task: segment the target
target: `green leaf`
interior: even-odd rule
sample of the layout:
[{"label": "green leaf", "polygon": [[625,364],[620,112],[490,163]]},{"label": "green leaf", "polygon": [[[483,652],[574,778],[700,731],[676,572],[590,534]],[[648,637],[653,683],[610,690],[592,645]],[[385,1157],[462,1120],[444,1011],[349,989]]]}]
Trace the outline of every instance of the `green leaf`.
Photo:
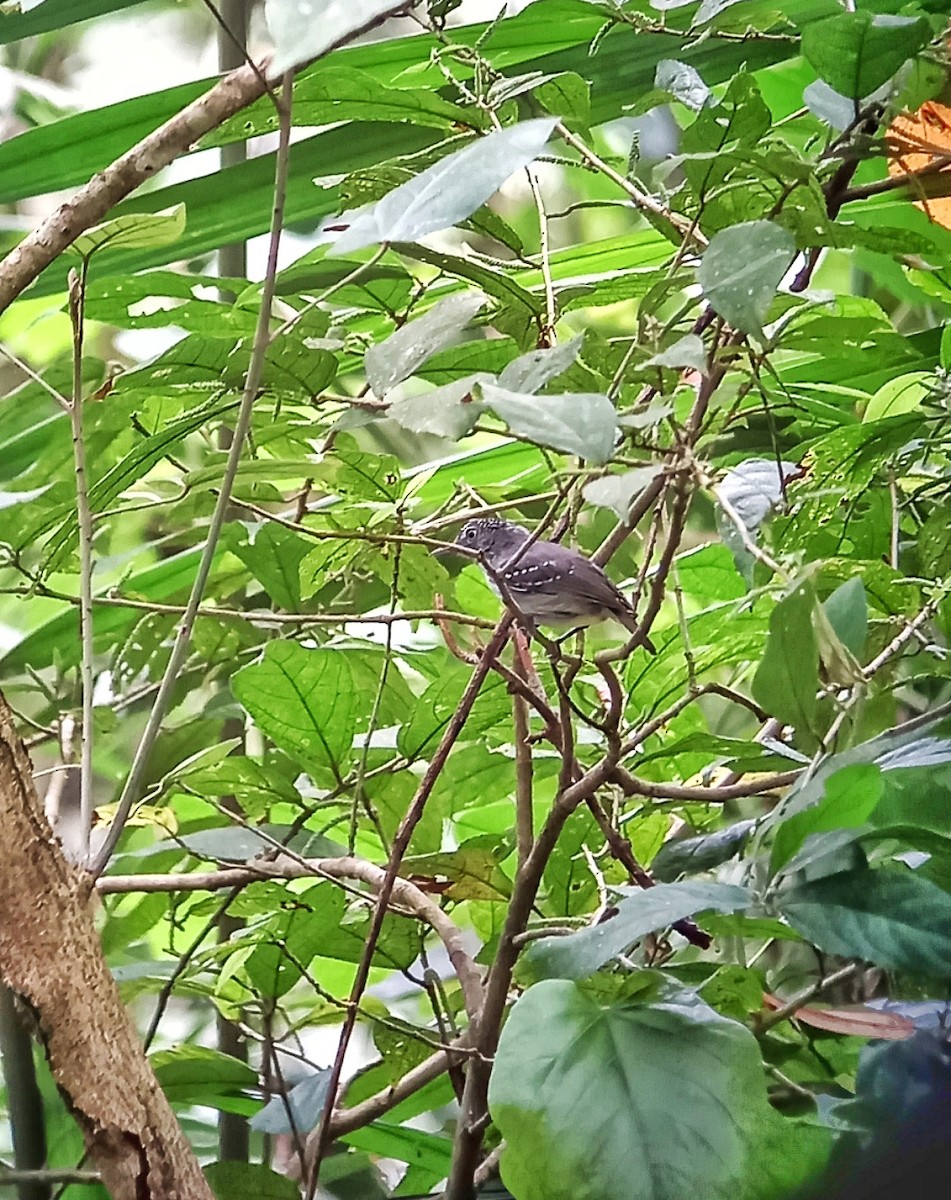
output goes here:
[{"label": "green leaf", "polygon": [[279,76],[292,67],[319,56],[347,40],[350,35],[375,26],[405,6],[392,0],[327,0],[316,13],[312,0],[266,0],[265,10],[268,27],[275,44],[275,53],[269,69],[272,77]]},{"label": "green leaf", "polygon": [[313,542],[277,524],[267,523],[254,530],[253,542],[243,538],[229,537],[228,546],[245,564],[267,593],[276,606],[291,612],[299,612],[302,603],[301,590],[300,563],[313,550]]},{"label": "green leaf", "polygon": [[484,405],[472,398],[472,391],[476,385],[491,378],[485,372],[469,375],[423,393],[402,397],[390,404],[386,415],[403,427],[415,433],[427,433],[457,441],[469,433],[484,410]]},{"label": "green leaf", "polygon": [[691,1194],[709,1200],[776,1197],[796,1191],[822,1164],[829,1144],[829,1133],[784,1121],[768,1106],[759,1049],[750,1031],[694,999],[642,1005],[630,1000],[607,1003],[581,985],[553,979],[530,988],[517,1001],[503,1030],[490,1083],[490,1112],[506,1142],[501,1161],[502,1180],[519,1200],[682,1200]]},{"label": "green leaf", "polygon": [[590,504],[612,510],[622,520],[626,520],[634,500],[655,479],[662,468],[651,466],[632,470],[618,474],[612,474],[587,482],[582,489],[585,500]]},{"label": "green leaf", "polygon": [[688,838],[671,840],[664,843],[651,863],[651,872],[655,879],[661,882],[673,881],[679,874],[692,874],[711,870],[739,854],[755,824],[754,820],[741,820],[711,834]]},{"label": "green leaf", "polygon": [[[369,71],[321,63],[314,69],[304,72],[295,80],[292,118],[296,126],[316,127],[342,121],[411,122],[445,130],[457,125],[481,127],[484,121],[480,114],[444,99],[432,90],[403,85],[403,80],[393,81],[397,86],[388,86]],[[279,120],[272,98],[266,96],[225,123],[202,140],[202,148],[277,132]]]},{"label": "green leaf", "polygon": [[774,609],[770,616],[769,633],[763,657],[754,677],[751,690],[757,702],[780,721],[794,726],[802,734],[814,733],[817,705],[819,654],[813,623],[813,613],[816,601],[812,585],[801,582]]},{"label": "green leaf", "polygon": [[185,768],[177,777],[190,789],[202,796],[219,797],[233,795],[240,798],[241,810],[251,818],[261,817],[274,805],[280,803],[300,804],[300,796],[295,787],[293,774],[286,769],[291,760],[282,759],[280,764],[274,761],[276,752],[270,751],[264,764],[242,755],[231,755],[212,765],[203,762],[193,768]]},{"label": "green leaf", "polygon": [[443,298],[423,315],[399,328],[386,339],[373,345],[367,350],[364,361],[368,381],[376,396],[383,397],[393,387],[411,376],[432,354],[457,340],[470,321],[485,307],[486,297],[476,292],[466,292]]},{"label": "green leaf", "polygon": [[571,129],[587,130],[591,123],[591,86],[588,80],[574,72],[562,72],[546,80],[534,89],[535,98],[545,111],[558,118]]},{"label": "green leaf", "polygon": [[405,857],[403,861],[407,873],[414,876],[441,877],[449,881],[449,885],[442,894],[453,900],[480,899],[494,900],[507,899],[511,894],[511,882],[499,864],[513,849],[510,841],[487,835],[469,839],[456,850]]},{"label": "green leaf", "polygon": [[548,141],[556,123],[553,119],[536,119],[494,132],[428,168],[369,208],[356,215],[346,232],[336,241],[334,254],[342,254],[379,242],[415,242],[427,234],[451,227],[469,216],[492,196],[513,173],[533,162]]},{"label": "green leaf", "polygon": [[[78,615],[75,607],[70,606],[67,610],[44,622],[0,658],[0,671],[5,675],[23,670],[26,663],[36,670],[44,669],[56,661],[68,666],[79,661]],[[126,593],[135,597],[156,602],[170,602],[190,590],[201,553],[201,548],[194,548],[180,553],[130,576],[125,582]],[[126,632],[140,620],[140,610],[94,605],[94,634],[98,651],[122,640]],[[221,555],[220,551],[215,560],[215,567],[220,565]]]},{"label": "green leaf", "polygon": [[328,649],[307,650],[294,642],[281,640],[269,642],[261,661],[237,672],[232,679],[232,692],[266,735],[308,769],[331,770],[335,776],[342,776],[351,755],[356,718],[356,698],[346,654]]},{"label": "green leaf", "polygon": [[0,16],[0,44],[6,44],[23,39],[34,37],[106,14],[114,13],[145,2],[145,0],[43,0],[38,4],[34,3],[25,11],[16,11],[21,6],[11,4],[5,5]]},{"label": "green leaf", "polygon": [[583,334],[580,334],[549,349],[534,350],[515,359],[504,368],[497,381],[502,388],[521,393],[534,394],[569,369],[576,360],[583,342]]},{"label": "green leaf", "polygon": [[[150,1060],[159,1083],[172,1105],[200,1104],[235,1112],[255,1112],[260,1102],[250,1097],[258,1091],[258,1076],[255,1070],[234,1057],[206,1047],[185,1044],[151,1054]],[[233,1106],[228,1100],[243,1099],[244,1105]]]},{"label": "green leaf", "polygon": [[452,1143],[450,1139],[434,1133],[377,1120],[364,1128],[344,1135],[341,1140],[378,1157],[391,1158],[425,1168],[437,1182],[448,1174],[452,1153]]},{"label": "green leaf", "polygon": [[863,422],[870,422],[919,410],[930,394],[934,376],[931,372],[911,372],[896,377],[883,384],[867,403],[863,415]]},{"label": "green leaf", "polygon": [[735,225],[716,234],[706,249],[699,268],[698,279],[707,299],[716,312],[732,325],[743,332],[761,335],[763,322],[781,280],[790,267],[796,252],[795,240],[787,230],[769,220],[758,220]]},{"label": "green leaf", "polygon": [[618,431],[616,410],[606,395],[586,393],[536,396],[514,392],[493,384],[483,384],[480,389],[484,400],[514,433],[542,445],[584,458],[595,463],[604,463],[611,457]]},{"label": "green leaf", "polygon": [[805,26],[802,32],[802,52],[821,78],[837,92],[854,100],[859,100],[869,95],[893,76],[905,61],[928,43],[932,36],[929,22],[923,17],[908,17],[882,13],[877,15],[865,10],[843,13]]},{"label": "green leaf", "polygon": [[824,794],[817,804],[793,814],[779,825],[774,838],[769,870],[774,874],[792,859],[808,837],[815,834],[843,829],[854,829],[865,825],[883,796],[884,782],[880,768],[871,764],[856,764],[842,768],[825,781]]},{"label": "green leaf", "polygon": [[648,933],[668,927],[676,921],[703,911],[733,912],[747,908],[751,902],[751,894],[744,888],[713,882],[686,882],[659,884],[652,888],[627,892],[617,905],[616,916],[566,937],[544,938],[532,943],[523,958],[523,962],[534,978],[553,977],[576,979],[587,977]]},{"label": "green leaf", "polygon": [[794,928],[823,951],[871,962],[878,966],[943,980],[951,976],[951,896],[939,887],[909,871],[859,869],[821,878],[784,891],[779,899],[782,913]]},{"label": "green leaf", "polygon": [[[110,507],[123,491],[145,475],[187,436],[209,421],[233,409],[237,402],[234,398],[217,398],[197,407],[165,425],[157,433],[142,439],[110,469],[89,488],[89,499],[94,511],[102,511]],[[65,516],[59,511],[49,512],[26,530],[31,542],[49,529],[53,531],[45,547],[45,570],[51,572],[58,569],[75,546],[78,535],[78,519],[72,504],[67,506]]]},{"label": "green leaf", "polygon": [[217,1200],[246,1200],[252,1196],[257,1200],[299,1200],[300,1193],[298,1185],[286,1176],[282,1176],[262,1164],[234,1161],[220,1161],[209,1164],[204,1170],[206,1178]]},{"label": "green leaf", "polygon": [[169,245],[179,240],[186,228],[186,207],[182,202],[162,212],[119,216],[86,230],[67,249],[85,260],[100,249],[140,249]]},{"label": "green leaf", "polygon": [[865,647],[868,630],[868,609],[865,588],[861,578],[857,576],[842,584],[824,601],[823,606],[826,615],[836,635],[846,648],[856,657],[860,656]]}]

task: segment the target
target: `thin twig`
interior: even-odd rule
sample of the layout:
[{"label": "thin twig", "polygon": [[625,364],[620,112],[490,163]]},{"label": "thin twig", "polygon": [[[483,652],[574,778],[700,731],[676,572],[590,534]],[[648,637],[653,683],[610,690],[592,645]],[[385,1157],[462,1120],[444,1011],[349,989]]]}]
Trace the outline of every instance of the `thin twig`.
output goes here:
[{"label": "thin twig", "polygon": [[211,571],[227,513],[263,372],[266,352],[268,347],[271,310],[275,288],[289,164],[293,72],[288,72],[283,78],[281,123],[275,169],[275,178],[268,257],[257,324],[246,381],[224,475],[186,611],[178,630],[167,667],[117,805],[115,817],[91,866],[92,875],[98,876],[108,863],[139,793],[152,749],[157,739],[189,647],[192,631]]},{"label": "thin twig", "polygon": [[341,1032],[328,1086],[327,1096],[317,1135],[314,1163],[306,1192],[307,1200],[313,1200],[318,1185],[320,1166],[329,1143],[331,1118],[340,1085],[344,1060],[356,1020],[357,1006],[368,982],[371,964],[382,927],[383,919],[395,885],[400,864],[431,793],[446,764],[451,749],[461,732],[491,668],[492,660],[498,655],[508,636],[513,619],[512,614],[506,614],[500,621],[494,634],[477,665],[422,779],[408,810],[396,832],[374,914],[351,991],[349,1008]]},{"label": "thin twig", "polygon": [[80,753],[80,861],[86,861],[89,853],[93,814],[92,772],[94,733],[94,651],[92,589],[93,565],[93,524],[89,496],[83,421],[82,359],[84,336],[84,309],[88,259],[84,258],[79,272],[70,271],[68,300],[72,331],[72,389],[70,410],[75,476],[80,569],[80,593],[79,608],[81,651],[80,671],[82,706]]},{"label": "thin twig", "polygon": [[613,168],[559,122],[555,127],[554,132],[573,148],[586,163],[607,177],[629,196],[637,209],[668,221],[683,238],[693,241],[701,249],[707,245],[707,239],[688,220],[668,208]]},{"label": "thin twig", "polygon": [[[512,696],[515,745],[516,783],[516,814],[517,860],[520,866],[527,858],[534,840],[533,811],[533,769],[527,701],[523,692],[514,692]],[[523,657],[516,651],[514,658],[515,673],[525,683],[525,691],[529,690]],[[516,638],[522,636],[520,630]]]},{"label": "thin twig", "polygon": [[65,412],[69,413],[71,408],[70,401],[57,389],[48,383],[44,378],[6,346],[0,343],[0,353],[48,393]]},{"label": "thin twig", "polygon": [[851,963],[806,988],[781,1008],[758,1018],[756,1022],[756,1032],[763,1033],[793,1016],[797,1011],[822,992],[853,976],[859,968],[859,964]]}]

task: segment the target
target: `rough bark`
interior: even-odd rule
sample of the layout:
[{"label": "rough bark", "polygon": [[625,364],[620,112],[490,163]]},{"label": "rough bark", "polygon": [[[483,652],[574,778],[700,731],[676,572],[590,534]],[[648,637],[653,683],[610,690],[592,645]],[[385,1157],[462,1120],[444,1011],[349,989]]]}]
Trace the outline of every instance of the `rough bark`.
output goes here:
[{"label": "rough bark", "polygon": [[90,884],[84,873],[66,860],[47,823],[33,785],[31,765],[4,698],[0,699],[0,977],[31,1009],[55,1079],[84,1134],[91,1159],[114,1200],[213,1200],[213,1195],[153,1073],[103,955],[94,920]]}]

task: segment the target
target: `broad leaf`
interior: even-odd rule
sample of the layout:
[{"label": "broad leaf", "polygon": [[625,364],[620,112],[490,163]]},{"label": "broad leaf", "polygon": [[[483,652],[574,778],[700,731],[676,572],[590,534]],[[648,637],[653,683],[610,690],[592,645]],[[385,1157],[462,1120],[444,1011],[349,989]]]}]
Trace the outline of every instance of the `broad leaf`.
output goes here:
[{"label": "broad leaf", "polygon": [[259,1200],[299,1200],[300,1193],[297,1184],[286,1176],[277,1173],[263,1164],[235,1161],[219,1161],[210,1164],[204,1168],[204,1172],[217,1200],[246,1200],[250,1195]]},{"label": "broad leaf", "polygon": [[744,888],[713,882],[683,882],[664,884],[642,890],[631,890],[618,902],[616,914],[609,919],[569,936],[542,939],[532,944],[524,957],[525,964],[534,977],[555,977],[579,979],[590,975],[648,933],[665,928],[677,921],[703,911],[733,912],[747,908],[751,902],[751,894]]},{"label": "broad leaf", "polygon": [[426,392],[403,397],[390,404],[386,414],[406,429],[418,433],[429,433],[456,441],[468,434],[484,410],[484,404],[472,398],[473,388],[490,377],[483,373],[467,376]]},{"label": "broad leaf", "polygon": [[573,454],[595,463],[603,463],[611,457],[618,431],[616,410],[607,396],[599,394],[530,395],[513,392],[493,384],[483,384],[481,390],[484,401],[509,427],[513,433],[542,445]]},{"label": "broad leaf", "polygon": [[732,325],[745,333],[762,334],[762,325],[780,282],[792,263],[796,250],[794,238],[788,231],[768,220],[758,220],[735,225],[716,234],[704,252],[698,275],[699,282],[707,299],[716,312]]},{"label": "broad leaf", "polygon": [[665,842],[651,863],[651,871],[655,879],[661,882],[673,881],[679,874],[691,874],[711,870],[739,854],[748,839],[755,822],[750,819],[731,823],[726,828],[707,835]]},{"label": "broad leaf", "polygon": [[69,245],[69,252],[87,260],[95,251],[103,249],[141,249],[168,245],[178,241],[186,228],[186,207],[182,202],[163,212],[123,215],[86,230]]},{"label": "broad leaf", "polygon": [[800,733],[808,735],[814,731],[817,707],[819,653],[813,623],[813,614],[816,602],[813,588],[808,584],[800,584],[775,607],[770,617],[769,634],[763,658],[753,679],[752,690],[755,697],[764,708],[784,723],[794,725]]},{"label": "broad leaf", "polygon": [[786,1122],[768,1106],[757,1042],[743,1025],[726,1019],[695,999],[642,1005],[632,1001],[602,1002],[597,994],[571,982],[551,980],[530,988],[517,1002],[503,1030],[490,1083],[490,1108],[505,1142],[501,1165],[503,1181],[520,1200],[632,1200],[681,1200],[693,1194],[709,1200],[734,1200],[738,1196],[780,1196],[800,1185],[823,1163],[828,1135]]},{"label": "broad leaf", "polygon": [[556,122],[551,119],[535,119],[492,133],[430,167],[386,196],[370,208],[356,215],[345,232],[336,241],[334,253],[339,255],[379,242],[415,242],[427,234],[453,226],[472,214],[516,171],[532,162],[548,142]]},{"label": "broad leaf", "polygon": [[805,883],[782,893],[780,900],[781,911],[792,926],[821,949],[829,953],[861,959],[887,969],[901,970],[941,980],[951,977],[951,894],[909,871],[885,870],[855,870]]},{"label": "broad leaf", "polygon": [[376,395],[382,397],[388,390],[409,377],[435,352],[454,342],[469,323],[486,305],[486,297],[476,292],[464,292],[441,300],[422,316],[400,327],[386,339],[373,345],[366,353],[364,363],[368,381]]},{"label": "broad leaf", "polygon": [[931,40],[931,28],[925,17],[910,17],[863,11],[843,13],[806,26],[802,34],[802,52],[821,78],[837,92],[854,100],[859,100],[869,95],[894,75],[904,62]]},{"label": "broad leaf", "polygon": [[565,372],[577,358],[583,341],[583,335],[579,335],[567,341],[548,349],[535,350],[519,357],[507,365],[498,377],[499,386],[508,390],[521,393],[534,393]]},{"label": "broad leaf", "polygon": [[329,770],[336,776],[341,776],[350,757],[355,726],[355,696],[346,655],[327,649],[308,650],[291,641],[271,641],[261,661],[237,672],[232,679],[232,692],[267,736],[299,761],[305,769]]},{"label": "broad leaf", "polygon": [[856,764],[842,769],[827,779],[823,796],[819,803],[794,814],[780,824],[775,834],[771,857],[770,869],[774,873],[787,863],[797,852],[807,838],[814,834],[861,827],[871,816],[882,797],[884,785],[881,769],[873,764]]}]

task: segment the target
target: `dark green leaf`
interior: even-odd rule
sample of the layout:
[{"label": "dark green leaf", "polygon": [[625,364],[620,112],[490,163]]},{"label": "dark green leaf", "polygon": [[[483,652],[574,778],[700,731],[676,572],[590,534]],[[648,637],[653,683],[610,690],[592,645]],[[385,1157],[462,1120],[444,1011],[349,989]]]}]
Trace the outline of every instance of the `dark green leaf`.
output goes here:
[{"label": "dark green leaf", "polygon": [[661,882],[673,881],[679,874],[691,874],[711,870],[739,854],[755,824],[751,819],[736,822],[714,833],[696,837],[666,841],[651,863],[651,871],[655,879]]},{"label": "dark green leaf", "polygon": [[821,78],[837,92],[854,100],[859,100],[869,95],[894,75],[900,66],[931,39],[931,26],[924,17],[899,16],[885,13],[877,14],[864,10],[844,13],[805,26],[802,33],[802,52]]},{"label": "dark green leaf", "polygon": [[827,617],[835,633],[842,643],[857,658],[865,648],[868,630],[868,615],[865,589],[861,578],[857,576],[838,587],[826,600],[823,605]]},{"label": "dark green leaf", "polygon": [[780,904],[784,917],[805,937],[826,952],[864,960],[884,968],[899,970],[943,980],[951,977],[951,895],[910,871],[855,870],[805,883],[782,893]]},{"label": "dark green leaf", "polygon": [[205,1167],[204,1172],[217,1200],[247,1200],[250,1196],[258,1200],[299,1200],[300,1191],[297,1184],[286,1176],[280,1175],[264,1164],[234,1161],[218,1161]]},{"label": "dark green leaf", "polygon": [[802,733],[808,735],[814,731],[817,707],[819,653],[813,623],[813,614],[816,602],[812,586],[805,583],[797,586],[776,606],[770,616],[769,633],[765,651],[752,683],[753,695],[760,704],[782,722],[793,725]]}]

